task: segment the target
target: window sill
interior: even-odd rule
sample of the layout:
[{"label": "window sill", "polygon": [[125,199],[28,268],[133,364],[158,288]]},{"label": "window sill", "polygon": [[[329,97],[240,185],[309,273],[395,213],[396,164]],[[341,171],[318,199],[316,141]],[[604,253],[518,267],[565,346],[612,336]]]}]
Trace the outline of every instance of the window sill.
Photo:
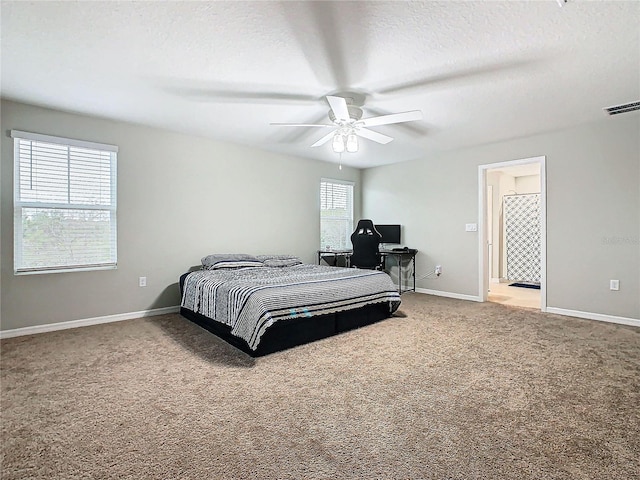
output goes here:
[{"label": "window sill", "polygon": [[58,267],[56,268],[32,269],[14,270],[14,276],[32,275],[45,274],[56,273],[79,272],[90,271],[109,270],[113,270],[117,269],[117,264],[112,265],[90,266],[80,266],[68,268],[62,268]]}]

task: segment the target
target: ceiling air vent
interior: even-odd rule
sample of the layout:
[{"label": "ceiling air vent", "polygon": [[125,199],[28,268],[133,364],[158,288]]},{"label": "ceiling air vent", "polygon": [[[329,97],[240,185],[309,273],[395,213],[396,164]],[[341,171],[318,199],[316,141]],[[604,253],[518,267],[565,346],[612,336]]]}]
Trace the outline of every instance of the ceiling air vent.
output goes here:
[{"label": "ceiling air vent", "polygon": [[635,102],[604,108],[603,110],[609,115],[613,115],[630,112],[636,110],[640,110],[640,101]]}]

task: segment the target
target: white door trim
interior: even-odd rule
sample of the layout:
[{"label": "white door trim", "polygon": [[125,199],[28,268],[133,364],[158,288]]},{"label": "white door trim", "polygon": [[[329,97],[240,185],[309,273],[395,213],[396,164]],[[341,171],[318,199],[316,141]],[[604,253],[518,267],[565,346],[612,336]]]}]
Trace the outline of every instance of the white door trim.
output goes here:
[{"label": "white door trim", "polygon": [[541,311],[547,311],[547,297],[546,293],[547,273],[547,244],[546,225],[547,221],[546,208],[546,156],[539,156],[509,161],[479,165],[478,170],[478,196],[479,214],[478,218],[479,234],[479,299],[483,302],[487,302],[489,284],[488,277],[488,252],[487,245],[488,235],[491,230],[487,225],[487,213],[486,209],[487,197],[486,179],[488,170],[519,165],[538,163],[540,167],[541,211],[540,225],[541,229]]}]

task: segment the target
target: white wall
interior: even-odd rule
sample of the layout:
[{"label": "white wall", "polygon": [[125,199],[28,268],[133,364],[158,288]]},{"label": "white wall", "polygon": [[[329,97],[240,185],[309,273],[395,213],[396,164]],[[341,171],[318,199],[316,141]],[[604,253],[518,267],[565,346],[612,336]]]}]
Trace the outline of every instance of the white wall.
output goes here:
[{"label": "white wall", "polygon": [[[564,130],[448,153],[411,162],[369,169],[363,171],[363,216],[375,219],[395,218],[404,225],[405,243],[420,250],[417,260],[418,277],[432,270],[435,264],[443,265],[442,277],[421,279],[417,287],[461,295],[478,296],[478,233],[465,232],[465,223],[478,223],[478,165],[546,155],[547,216],[547,307],[640,319],[640,115],[635,112]],[[620,279],[620,291],[609,291],[609,279]]]},{"label": "white wall", "polygon": [[503,203],[504,196],[509,195],[517,194],[516,185],[516,177],[503,173],[499,178],[498,200],[499,204],[498,219],[499,217],[499,231],[498,229],[499,241],[493,246],[498,248],[498,251],[493,250],[499,261],[499,266],[500,278],[507,278],[506,249],[507,245],[506,241],[505,226]]},{"label": "white wall", "polygon": [[502,220],[501,212],[502,198],[500,184],[500,180],[503,175],[501,171],[493,171],[489,170],[487,173],[487,185],[492,187],[492,202],[491,206],[492,212],[491,236],[492,254],[492,266],[491,270],[493,279],[497,279],[501,277],[501,242]]},{"label": "white wall", "polygon": [[531,194],[540,193],[540,188],[541,183],[540,179],[540,175],[527,175],[523,176],[515,176],[515,191],[519,194]]},{"label": "white wall", "polygon": [[[289,253],[298,255],[306,262],[315,262],[315,252],[319,246],[319,184],[322,177],[355,181],[355,218],[360,214],[360,170],[345,167],[341,170],[334,164],[283,156],[236,145],[139,126],[40,108],[2,100],[1,172],[1,312],[2,330],[140,311],[179,304],[178,279],[181,274],[200,262],[200,258],[211,253]],[[7,132],[13,129],[118,145],[118,270],[19,276],[13,276],[13,143]],[[147,276],[147,288],[138,287],[138,276]]]}]

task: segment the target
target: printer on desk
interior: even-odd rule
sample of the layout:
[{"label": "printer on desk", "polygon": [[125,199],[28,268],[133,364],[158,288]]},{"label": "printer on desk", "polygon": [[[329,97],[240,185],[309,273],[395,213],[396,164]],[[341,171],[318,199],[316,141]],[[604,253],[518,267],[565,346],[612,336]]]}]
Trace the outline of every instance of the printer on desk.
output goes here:
[{"label": "printer on desk", "polygon": [[408,247],[404,246],[406,247],[396,247],[391,249],[392,252],[409,253],[417,253],[417,251],[416,249],[412,249]]}]

